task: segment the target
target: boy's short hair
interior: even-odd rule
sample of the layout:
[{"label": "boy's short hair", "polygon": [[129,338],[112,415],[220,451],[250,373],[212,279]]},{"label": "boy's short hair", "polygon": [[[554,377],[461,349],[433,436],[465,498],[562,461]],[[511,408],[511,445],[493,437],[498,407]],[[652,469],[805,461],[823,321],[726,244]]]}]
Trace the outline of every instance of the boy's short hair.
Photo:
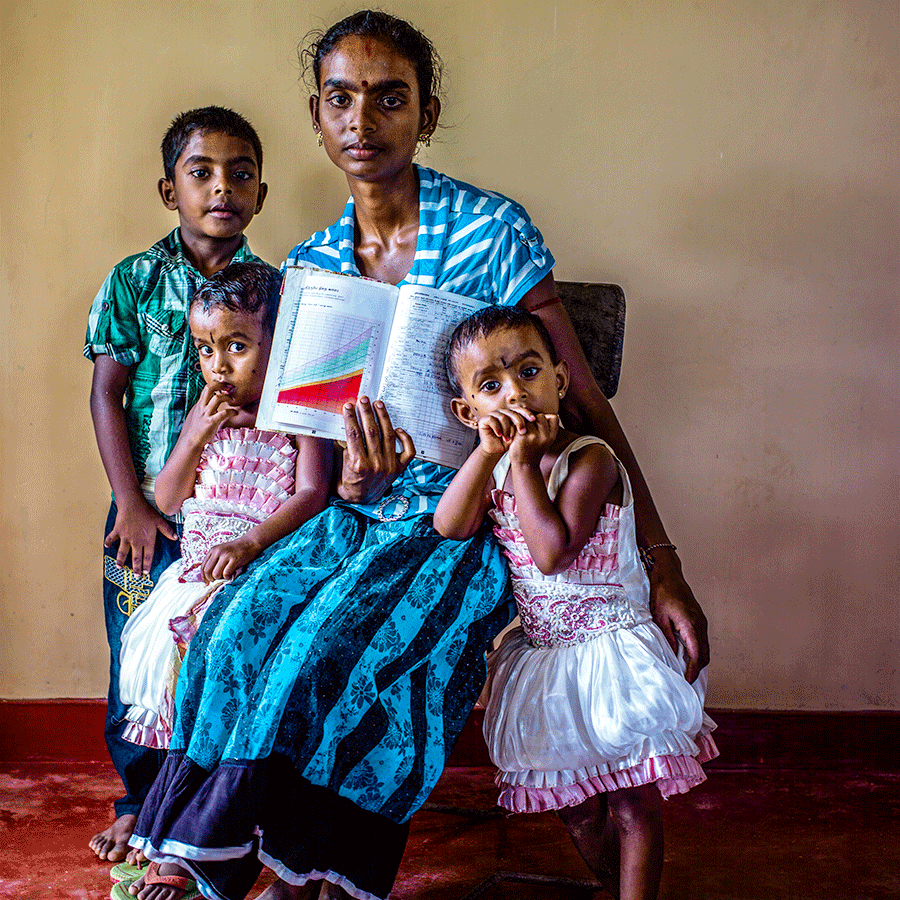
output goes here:
[{"label": "boy's short hair", "polygon": [[239,262],[231,264],[213,275],[199,287],[192,297],[189,307],[201,306],[204,313],[213,308],[222,308],[248,315],[255,315],[262,312],[262,325],[269,333],[273,332],[280,299],[281,273],[273,267],[261,263]]},{"label": "boy's short hair", "polygon": [[482,308],[462,321],[453,332],[445,352],[445,366],[447,378],[456,397],[464,397],[464,392],[459,381],[456,365],[460,353],[476,339],[486,337],[498,329],[518,329],[530,327],[535,330],[543,342],[554,365],[558,362],[557,354],[550,335],[541,319],[537,316],[518,306],[492,306]]},{"label": "boy's short hair", "polygon": [[243,140],[253,148],[261,178],[263,159],[263,152],[261,142],[255,130],[248,120],[233,110],[217,106],[210,106],[182,112],[173,120],[163,139],[161,147],[165,177],[170,181],[174,180],[176,164],[194,132],[208,133],[220,133]]}]

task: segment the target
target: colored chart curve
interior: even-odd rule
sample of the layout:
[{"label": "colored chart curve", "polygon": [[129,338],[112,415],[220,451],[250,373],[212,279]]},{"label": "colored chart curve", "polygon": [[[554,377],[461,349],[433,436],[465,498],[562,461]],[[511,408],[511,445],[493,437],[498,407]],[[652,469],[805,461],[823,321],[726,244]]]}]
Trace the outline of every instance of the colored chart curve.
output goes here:
[{"label": "colored chart curve", "polygon": [[365,365],[369,352],[374,330],[371,326],[355,334],[340,346],[318,357],[297,363],[283,371],[277,402],[332,412],[340,415],[343,404],[349,401],[355,402],[359,395]]}]

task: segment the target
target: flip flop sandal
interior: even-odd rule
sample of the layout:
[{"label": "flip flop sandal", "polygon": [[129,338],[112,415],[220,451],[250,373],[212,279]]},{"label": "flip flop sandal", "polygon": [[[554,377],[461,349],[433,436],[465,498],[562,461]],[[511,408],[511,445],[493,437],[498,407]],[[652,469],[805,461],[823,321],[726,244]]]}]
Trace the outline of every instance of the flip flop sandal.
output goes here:
[{"label": "flip flop sandal", "polygon": [[110,871],[110,877],[113,883],[127,880],[133,881],[145,873],[145,867],[140,867],[124,861],[115,865]]},{"label": "flip flop sandal", "polygon": [[128,890],[129,886],[137,880],[135,877],[134,879],[127,879],[113,883],[110,894],[111,900],[137,900]]},{"label": "flip flop sandal", "polygon": [[[180,896],[173,898],[173,900],[202,900],[202,896],[194,880],[186,876],[168,875],[159,874],[159,863],[151,862],[146,871],[142,873],[145,885],[159,884],[168,886],[183,891]],[[136,900],[128,889],[138,878],[118,882],[113,885],[110,896],[112,900]]]}]

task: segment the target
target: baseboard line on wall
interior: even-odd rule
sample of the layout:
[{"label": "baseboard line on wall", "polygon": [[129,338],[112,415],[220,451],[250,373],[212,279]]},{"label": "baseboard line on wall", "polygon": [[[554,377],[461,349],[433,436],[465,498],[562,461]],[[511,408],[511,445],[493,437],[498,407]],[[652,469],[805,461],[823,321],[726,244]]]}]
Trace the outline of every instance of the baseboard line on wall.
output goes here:
[{"label": "baseboard line on wall", "polygon": [[[722,755],[707,768],[725,770],[813,770],[851,772],[900,772],[900,712],[886,711],[781,711],[720,709],[708,711],[719,727],[714,735]],[[104,741],[105,699],[50,699],[46,700],[0,700],[0,763],[46,762],[109,762]],[[476,708],[471,715],[447,764],[453,766],[490,766],[481,731],[484,711]]]},{"label": "baseboard line on wall", "polygon": [[37,700],[0,700],[0,761],[6,763],[31,762],[110,762],[104,739],[104,727],[106,707],[106,699],[41,699]]}]

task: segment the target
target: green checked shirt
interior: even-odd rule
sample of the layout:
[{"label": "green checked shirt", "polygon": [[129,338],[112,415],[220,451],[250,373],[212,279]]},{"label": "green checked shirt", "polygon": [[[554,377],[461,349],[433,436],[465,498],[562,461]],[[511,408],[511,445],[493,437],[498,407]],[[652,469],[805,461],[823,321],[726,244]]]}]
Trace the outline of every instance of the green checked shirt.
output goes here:
[{"label": "green checked shirt", "polygon": [[[145,252],[125,259],[110,272],[91,306],[83,355],[92,361],[99,355],[107,355],[131,370],[125,398],[125,415],[133,463],[145,497],[154,506],[154,482],[175,444],[187,412],[198,399],[203,386],[199,364],[187,324],[189,300],[205,279],[184,254],[178,228]],[[251,253],[245,237],[232,262],[264,262]]]}]

